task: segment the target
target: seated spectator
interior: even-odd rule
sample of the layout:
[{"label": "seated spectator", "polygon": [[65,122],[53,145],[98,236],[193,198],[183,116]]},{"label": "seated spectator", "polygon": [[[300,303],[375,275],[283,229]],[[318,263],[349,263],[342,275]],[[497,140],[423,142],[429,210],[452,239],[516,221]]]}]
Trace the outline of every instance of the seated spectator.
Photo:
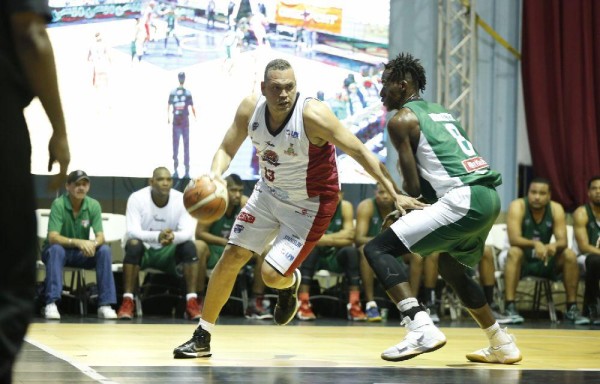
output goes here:
[{"label": "seated spectator", "polygon": [[[206,271],[215,267],[222,254],[227,243],[235,220],[248,199],[248,196],[243,195],[243,181],[237,174],[231,174],[224,179],[227,183],[228,195],[228,204],[227,209],[223,217],[216,221],[211,223],[198,223],[196,227],[196,238],[199,245],[200,261],[200,265],[197,290],[202,298],[206,285]],[[263,306],[265,286],[261,276],[261,270],[264,259],[264,254],[268,253],[268,249],[263,255],[253,254],[254,266],[254,278],[252,286],[252,292],[249,304],[245,312],[246,318],[263,319],[272,319],[273,317],[269,309]]]},{"label": "seated spectator", "polygon": [[600,325],[598,302],[600,298],[600,291],[599,287],[600,277],[600,176],[594,176],[588,183],[588,203],[581,206],[576,209],[573,215],[574,221],[574,233],[578,248],[584,260],[585,270],[585,278],[584,309],[589,316],[594,325]]},{"label": "seated spectator", "polygon": [[189,215],[183,204],[183,193],[173,189],[173,180],[168,168],[159,167],[154,170],[148,186],[131,194],[127,202],[126,215],[126,237],[125,254],[123,262],[123,300],[118,312],[118,319],[132,319],[135,307],[134,300],[134,293],[140,269],[152,268],[177,276],[181,276],[181,266],[187,289],[185,314],[189,319],[198,320],[201,315],[196,292],[199,259],[197,247],[194,241],[195,220]]},{"label": "seated spectator", "polygon": [[[374,274],[363,254],[364,245],[379,233],[385,217],[395,209],[393,200],[383,187],[378,184],[375,190],[375,196],[361,201],[357,208],[355,239],[355,243],[361,253],[361,263],[360,267],[365,296],[367,320],[371,322],[377,322],[382,320],[378,306],[374,298]],[[417,296],[421,281],[421,277],[425,272],[425,288],[424,295],[430,299],[432,320],[439,321],[435,305],[435,288],[437,281],[437,257],[425,262],[419,254],[409,254],[400,257],[410,270],[410,285],[414,295]]]},{"label": "seated spectator", "polygon": [[[90,179],[84,171],[78,170],[70,173],[67,178],[66,187],[66,193],[54,200],[51,207],[48,225],[48,234],[43,246],[42,259],[46,267],[45,291],[46,295],[44,314],[45,319],[60,319],[60,314],[57,307],[56,302],[60,300],[63,288],[63,267],[71,267],[89,269],[96,269],[96,278],[98,289],[98,317],[104,319],[116,319],[117,315],[110,305],[116,304],[116,292],[112,269],[111,248],[104,243],[104,238],[100,203],[87,195],[90,189]],[[95,236],[95,240],[90,240],[90,233],[92,229]]]},{"label": "seated spectator", "polygon": [[[578,325],[589,323],[589,320],[581,315],[576,303],[579,272],[575,253],[567,247],[567,233],[564,209],[559,203],[551,200],[551,189],[549,180],[541,178],[534,178],[529,186],[527,197],[517,199],[510,203],[507,219],[507,228],[510,245],[505,268],[505,285],[506,315],[511,316],[513,324],[523,322],[523,318],[516,309],[515,300],[517,286],[521,277],[529,275],[557,280],[561,273],[567,296],[567,309],[566,318]],[[552,235],[556,238],[554,242],[550,242]]]},{"label": "seated spectator", "polygon": [[347,319],[355,321],[365,321],[367,317],[361,308],[360,297],[359,252],[353,245],[354,240],[353,209],[352,205],[349,201],[343,200],[343,195],[340,191],[340,199],[335,213],[325,233],[318,242],[317,245],[300,266],[302,277],[298,295],[300,302],[300,307],[296,315],[299,320],[313,320],[317,318],[311,308],[310,299],[310,287],[315,271],[319,269],[323,269],[338,273],[344,272],[346,277],[349,291],[347,309]]}]

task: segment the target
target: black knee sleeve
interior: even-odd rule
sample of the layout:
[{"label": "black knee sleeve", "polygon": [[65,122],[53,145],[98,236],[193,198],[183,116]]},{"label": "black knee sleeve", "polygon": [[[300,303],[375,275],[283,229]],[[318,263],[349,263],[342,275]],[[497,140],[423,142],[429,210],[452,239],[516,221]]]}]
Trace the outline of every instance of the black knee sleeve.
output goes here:
[{"label": "black knee sleeve", "polygon": [[364,253],[369,264],[375,273],[379,281],[386,290],[398,284],[403,283],[408,281],[407,266],[403,263],[398,262],[395,257],[401,255],[411,253],[391,229],[387,229],[364,246]]},{"label": "black knee sleeve", "polygon": [[358,250],[353,246],[347,246],[342,248],[337,252],[336,257],[338,264],[344,268],[345,274],[347,281],[350,286],[360,286],[360,280],[359,261],[360,255]]},{"label": "black knee sleeve", "polygon": [[454,258],[448,254],[443,253],[439,255],[438,264],[439,273],[442,277],[452,288],[458,296],[465,307],[471,309],[477,309],[483,307],[487,302],[484,294],[479,284],[472,279],[467,269],[467,267],[460,263]]},{"label": "black knee sleeve", "polygon": [[144,254],[145,248],[143,244],[140,240],[135,239],[131,239],[127,241],[125,248],[125,253],[123,263],[128,264],[140,265],[143,254]]},{"label": "black knee sleeve", "polygon": [[183,264],[193,263],[198,261],[197,251],[194,242],[190,240],[179,244],[175,248],[175,259],[177,263],[185,263]]}]

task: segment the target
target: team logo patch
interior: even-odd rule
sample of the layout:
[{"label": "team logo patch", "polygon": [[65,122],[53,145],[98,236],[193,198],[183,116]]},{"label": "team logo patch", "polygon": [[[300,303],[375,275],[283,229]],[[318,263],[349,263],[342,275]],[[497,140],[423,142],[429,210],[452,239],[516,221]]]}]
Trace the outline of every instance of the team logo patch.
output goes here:
[{"label": "team logo patch", "polygon": [[233,229],[234,234],[235,233],[239,233],[243,231],[244,230],[244,226],[239,224],[236,224]]},{"label": "team logo patch", "polygon": [[87,219],[83,219],[82,221],[81,219],[81,224],[84,228],[88,228],[90,224],[90,221]]},{"label": "team logo patch", "polygon": [[237,218],[238,220],[249,223],[251,224],[255,222],[256,217],[246,212],[240,212],[240,213]]},{"label": "team logo patch", "polygon": [[259,124],[258,122],[254,122],[252,125],[252,129],[253,131],[257,130],[258,126],[259,128]]},{"label": "team logo patch", "polygon": [[463,166],[467,172],[472,172],[485,168],[489,168],[488,164],[483,158],[479,157],[475,157],[473,158],[467,159],[462,161]]},{"label": "team logo patch", "polygon": [[294,256],[294,255],[290,253],[286,253],[285,257],[289,260],[292,261],[293,261],[295,257]]},{"label": "team logo patch", "polygon": [[271,150],[265,150],[262,155],[262,160],[274,166],[276,166],[280,165],[279,161],[279,155],[275,152]]},{"label": "team logo patch", "polygon": [[290,143],[290,146],[284,152],[286,155],[291,156],[297,156],[297,154],[294,149],[293,146],[294,145]]}]

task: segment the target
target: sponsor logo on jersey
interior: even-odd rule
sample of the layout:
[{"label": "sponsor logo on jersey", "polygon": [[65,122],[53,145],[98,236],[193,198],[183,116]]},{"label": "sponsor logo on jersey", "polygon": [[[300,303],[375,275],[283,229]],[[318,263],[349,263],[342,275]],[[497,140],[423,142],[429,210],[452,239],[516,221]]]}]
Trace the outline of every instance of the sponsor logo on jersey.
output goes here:
[{"label": "sponsor logo on jersey", "polygon": [[286,241],[297,248],[301,248],[303,245],[303,244],[298,237],[294,235],[290,236],[291,235],[285,235],[284,238],[285,242]]},{"label": "sponsor logo on jersey", "polygon": [[259,127],[259,123],[258,122],[254,122],[252,125],[252,131],[258,130],[256,129]]},{"label": "sponsor logo on jersey", "polygon": [[294,256],[294,255],[290,253],[286,253],[285,257],[289,260],[292,261],[293,261],[295,257]]},{"label": "sponsor logo on jersey", "polygon": [[307,208],[306,210],[305,208],[300,211],[293,211],[296,213],[300,215],[304,216],[308,218],[312,218],[313,216],[309,214]]},{"label": "sponsor logo on jersey", "polygon": [[489,168],[489,166],[487,162],[482,158],[480,156],[468,159],[462,161],[463,166],[467,172],[472,172],[485,168]]},{"label": "sponsor logo on jersey", "polygon": [[271,147],[275,147],[275,146],[271,141],[267,141],[265,142],[267,146]]},{"label": "sponsor logo on jersey", "polygon": [[262,160],[274,166],[276,166],[280,165],[279,161],[279,155],[275,152],[271,150],[265,150],[262,154]]},{"label": "sponsor logo on jersey", "polygon": [[292,130],[288,129],[285,131],[286,135],[291,136],[291,137],[296,139],[299,138],[299,132],[295,131],[290,131]]},{"label": "sponsor logo on jersey", "polygon": [[90,223],[89,219],[83,219],[82,221],[81,219],[81,224],[84,228],[88,228],[90,224]]},{"label": "sponsor logo on jersey", "polygon": [[163,218],[161,218],[157,215],[154,215],[153,218],[154,221],[159,222],[165,222],[167,221]]},{"label": "sponsor logo on jersey", "polygon": [[255,222],[256,217],[246,212],[240,212],[240,213],[237,218],[238,220],[249,223],[251,224]]},{"label": "sponsor logo on jersey", "polygon": [[234,234],[235,233],[239,233],[243,231],[244,230],[244,226],[240,224],[236,224],[233,229]]}]

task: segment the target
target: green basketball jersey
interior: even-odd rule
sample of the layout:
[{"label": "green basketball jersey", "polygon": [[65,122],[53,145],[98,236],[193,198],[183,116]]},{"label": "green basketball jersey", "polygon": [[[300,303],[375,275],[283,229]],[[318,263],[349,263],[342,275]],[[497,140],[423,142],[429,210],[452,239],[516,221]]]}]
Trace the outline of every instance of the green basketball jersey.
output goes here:
[{"label": "green basketball jersey", "polygon": [[551,238],[553,234],[553,217],[551,208],[551,204],[547,204],[543,218],[539,223],[536,223],[529,208],[529,203],[527,197],[524,198],[525,206],[525,215],[522,222],[522,236],[527,239],[540,241],[545,244],[549,244]]},{"label": "green basketball jersey", "polygon": [[371,217],[367,234],[368,237],[375,237],[380,232],[383,221],[383,219],[376,202],[374,197],[373,199],[372,197],[372,201],[374,208],[373,216]]},{"label": "green basketball jersey", "polygon": [[593,211],[590,205],[586,203],[585,207],[587,212],[588,218],[587,231],[589,243],[590,244],[596,247],[600,247],[600,226],[594,215]]},{"label": "green basketball jersey", "polygon": [[[404,106],[415,113],[419,121],[421,133],[415,156],[420,177],[425,180],[428,184],[425,192],[434,190],[438,198],[443,196],[446,192],[453,188],[466,185],[484,185],[497,186],[501,184],[501,175],[497,172],[491,170],[487,162],[478,154],[458,121],[441,105],[420,100],[407,102]],[[434,200],[432,196],[423,196],[429,201]]]},{"label": "green basketball jersey", "polygon": [[230,216],[225,215],[211,225],[209,231],[211,234],[228,239],[232,228],[234,223],[237,216],[241,210],[241,206],[235,206]]}]

